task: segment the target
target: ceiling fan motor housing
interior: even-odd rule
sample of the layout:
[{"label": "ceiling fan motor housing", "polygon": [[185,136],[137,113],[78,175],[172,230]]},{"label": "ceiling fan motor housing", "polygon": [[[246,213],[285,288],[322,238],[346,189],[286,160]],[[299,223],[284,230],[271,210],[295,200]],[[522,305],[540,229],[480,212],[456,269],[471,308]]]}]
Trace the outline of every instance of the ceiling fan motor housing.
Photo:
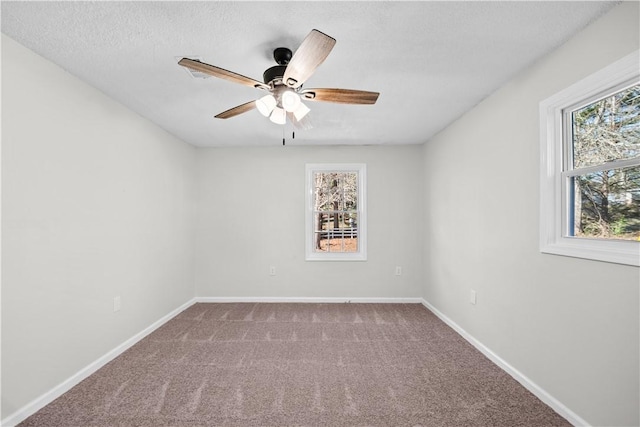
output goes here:
[{"label": "ceiling fan motor housing", "polygon": [[263,74],[263,79],[265,84],[268,84],[273,81],[277,79],[282,80],[285,70],[288,67],[285,65],[278,65],[268,68]]}]

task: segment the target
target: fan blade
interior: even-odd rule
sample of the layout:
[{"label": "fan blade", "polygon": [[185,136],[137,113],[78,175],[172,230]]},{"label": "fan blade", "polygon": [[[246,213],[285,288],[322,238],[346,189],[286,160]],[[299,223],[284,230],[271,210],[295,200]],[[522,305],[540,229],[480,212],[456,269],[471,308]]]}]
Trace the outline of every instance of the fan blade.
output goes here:
[{"label": "fan blade", "polygon": [[345,89],[325,88],[321,88],[319,89],[304,89],[299,92],[303,98],[311,101],[315,101],[350,104],[375,104],[378,98],[379,94],[378,92],[370,92],[366,91]]},{"label": "fan blade", "polygon": [[313,74],[315,70],[326,58],[336,43],[335,39],[319,31],[314,29],[307,36],[293,55],[285,71],[283,78],[283,82],[288,86],[294,88],[298,88]]},{"label": "fan blade", "polygon": [[268,86],[261,82],[250,78],[224,69],[198,61],[186,58],[182,58],[178,63],[178,64],[187,68],[230,81],[257,88],[269,90]]},{"label": "fan blade", "polygon": [[215,116],[215,118],[225,119],[230,118],[249,111],[257,107],[255,101],[251,101],[244,104],[235,107],[225,111]]}]

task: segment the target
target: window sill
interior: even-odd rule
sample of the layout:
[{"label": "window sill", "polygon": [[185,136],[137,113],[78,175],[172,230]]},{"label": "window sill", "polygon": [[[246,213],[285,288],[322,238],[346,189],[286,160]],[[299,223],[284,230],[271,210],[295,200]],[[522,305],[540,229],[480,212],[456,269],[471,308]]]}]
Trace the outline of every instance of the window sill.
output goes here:
[{"label": "window sill", "polygon": [[552,254],[612,263],[635,266],[640,266],[640,242],[618,240],[614,241],[610,240],[606,241],[585,238],[565,237],[555,242],[551,242],[541,245],[540,249],[542,253]]},{"label": "window sill", "polygon": [[317,253],[314,253],[307,255],[305,261],[351,261],[358,262],[367,260],[366,254],[360,253],[330,253],[321,252]]}]

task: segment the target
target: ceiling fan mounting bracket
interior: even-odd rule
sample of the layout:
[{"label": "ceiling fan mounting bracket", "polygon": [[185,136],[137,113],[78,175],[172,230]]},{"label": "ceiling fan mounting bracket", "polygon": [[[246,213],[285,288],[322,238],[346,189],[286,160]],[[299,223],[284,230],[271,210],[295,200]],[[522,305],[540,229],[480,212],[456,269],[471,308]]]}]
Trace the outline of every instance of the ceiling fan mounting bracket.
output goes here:
[{"label": "ceiling fan mounting bracket", "polygon": [[288,65],[292,57],[292,52],[290,49],[283,47],[279,47],[274,50],[273,55],[274,59],[278,65],[284,65],[284,66]]}]

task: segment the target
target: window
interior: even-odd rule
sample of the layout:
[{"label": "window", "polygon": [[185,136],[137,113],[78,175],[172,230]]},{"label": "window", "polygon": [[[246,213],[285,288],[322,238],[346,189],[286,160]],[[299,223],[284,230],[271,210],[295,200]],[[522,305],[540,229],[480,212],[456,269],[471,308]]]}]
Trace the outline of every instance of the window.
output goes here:
[{"label": "window", "polygon": [[307,164],[306,170],[306,260],[366,260],[366,166],[362,164]]},{"label": "window", "polygon": [[639,52],[635,52],[540,103],[541,131],[540,246],[541,252],[640,266],[640,89]]}]

